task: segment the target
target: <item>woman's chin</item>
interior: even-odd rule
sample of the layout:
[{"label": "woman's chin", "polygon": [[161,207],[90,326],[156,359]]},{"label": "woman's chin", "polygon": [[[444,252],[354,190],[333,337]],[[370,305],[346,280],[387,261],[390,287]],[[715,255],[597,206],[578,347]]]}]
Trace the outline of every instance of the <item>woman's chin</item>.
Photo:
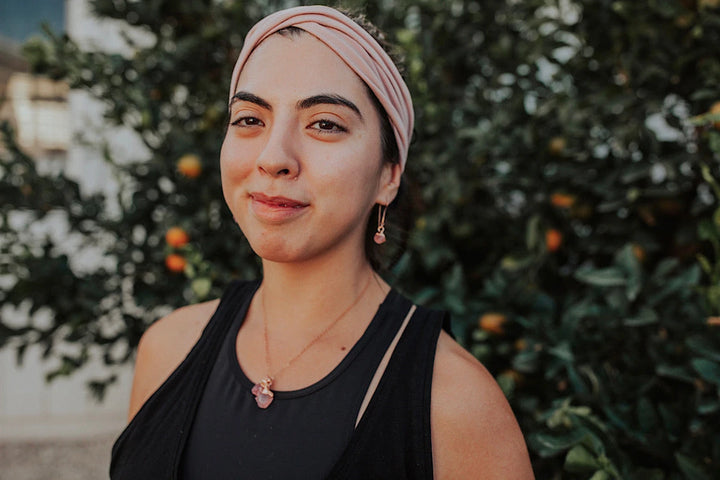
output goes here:
[{"label": "woman's chin", "polygon": [[307,260],[307,249],[297,248],[292,248],[286,241],[269,242],[266,240],[255,242],[250,242],[251,247],[258,256],[265,261],[280,263],[288,263],[301,262]]}]

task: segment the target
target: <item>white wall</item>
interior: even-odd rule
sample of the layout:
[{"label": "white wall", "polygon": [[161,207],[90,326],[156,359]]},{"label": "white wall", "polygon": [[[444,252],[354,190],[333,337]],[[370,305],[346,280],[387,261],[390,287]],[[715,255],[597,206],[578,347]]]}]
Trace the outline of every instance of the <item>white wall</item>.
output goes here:
[{"label": "white wall", "polygon": [[[69,378],[59,378],[49,384],[45,382],[45,374],[53,364],[41,360],[41,349],[35,346],[25,353],[23,366],[16,365],[14,349],[8,348],[0,349],[0,440],[52,439],[57,438],[78,438],[104,433],[120,432],[125,423],[132,373],[132,364],[118,370],[119,381],[108,390],[105,400],[101,403],[95,402],[85,384],[88,379],[107,377],[108,372],[97,357],[87,366]],[[104,126],[101,119],[102,107],[83,92],[71,92],[69,96],[71,127],[75,139],[80,135],[91,143],[105,142],[117,158],[142,158],[147,153],[140,140],[129,130],[112,127],[112,135],[106,135],[111,130]],[[66,25],[68,34],[84,48],[127,54],[131,53],[120,34],[121,22],[99,21],[91,17],[86,0],[66,0]],[[66,173],[81,182],[84,192],[102,191],[111,194],[117,189],[112,180],[112,173],[96,148],[75,142],[69,147]],[[63,236],[65,229],[61,219],[42,226],[32,225]],[[154,41],[151,36],[135,31],[130,33],[137,42],[146,45]],[[26,317],[23,310],[12,313],[21,324]]]},{"label": "white wall", "polygon": [[0,440],[41,440],[63,438],[80,438],[102,434],[119,433],[125,423],[132,369],[128,368],[122,370],[117,385],[110,388],[104,402],[100,403],[92,398],[85,384],[87,379],[104,377],[106,373],[100,363],[95,361],[71,377],[58,379],[48,384],[43,377],[48,365],[41,360],[41,349],[37,347],[27,350],[22,367],[17,367],[14,350],[8,349],[0,350]]}]

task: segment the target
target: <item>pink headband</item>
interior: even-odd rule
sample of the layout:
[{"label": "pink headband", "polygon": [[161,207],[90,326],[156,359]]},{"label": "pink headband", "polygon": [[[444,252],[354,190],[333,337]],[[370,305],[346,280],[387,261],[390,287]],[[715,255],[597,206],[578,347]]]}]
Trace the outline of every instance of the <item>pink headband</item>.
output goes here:
[{"label": "pink headband", "polygon": [[264,39],[281,29],[293,26],[303,29],[321,41],[337,54],[365,83],[375,95],[387,113],[394,132],[399,151],[400,166],[404,169],[406,163],[411,135],[413,130],[414,116],[410,93],[395,64],[389,56],[371,35],[355,22],[340,12],[332,8],[323,6],[302,6],[282,10],[265,17],[248,32],[232,74],[230,98],[235,94],[240,74],[251,53]]}]

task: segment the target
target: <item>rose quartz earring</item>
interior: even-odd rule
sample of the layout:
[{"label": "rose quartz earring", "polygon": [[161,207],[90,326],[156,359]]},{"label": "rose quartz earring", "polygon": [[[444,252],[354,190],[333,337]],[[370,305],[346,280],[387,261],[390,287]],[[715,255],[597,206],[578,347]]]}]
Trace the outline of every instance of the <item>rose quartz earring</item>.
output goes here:
[{"label": "rose quartz earring", "polygon": [[377,231],[374,236],[374,240],[376,244],[381,244],[385,243],[386,239],[385,233],[385,218],[388,207],[380,204],[378,208],[378,226]]}]

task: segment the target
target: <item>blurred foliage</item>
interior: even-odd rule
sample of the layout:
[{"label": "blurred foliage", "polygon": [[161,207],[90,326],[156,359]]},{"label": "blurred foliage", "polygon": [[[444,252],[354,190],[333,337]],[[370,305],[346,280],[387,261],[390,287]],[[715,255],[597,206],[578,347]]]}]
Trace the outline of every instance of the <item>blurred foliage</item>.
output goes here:
[{"label": "blurred foliage", "polygon": [[[708,479],[720,477],[720,188],[715,180],[720,175],[720,3],[715,0],[487,0],[345,2],[364,11],[406,51],[408,80],[415,100],[417,127],[407,172],[414,222],[407,250],[388,274],[396,285],[418,301],[452,311],[457,337],[493,372],[512,403],[529,444],[538,479]],[[87,361],[89,346],[100,345],[108,366],[128,361],[144,329],[165,309],[218,295],[231,277],[256,277],[259,265],[222,203],[217,157],[224,130],[228,79],[244,33],[262,15],[295,1],[158,1],[93,0],[95,13],[141,28],[155,39],[150,46],[136,47],[131,58],[81,49],[67,37],[53,35],[28,43],[24,49],[36,72],[65,81],[105,103],[105,121],[134,129],[148,147],[150,156],[118,162],[108,150],[101,151],[120,185],[118,197],[85,196],[70,178],[39,174],[5,127],[2,178],[0,275],[11,279],[0,293],[4,305],[29,305],[31,314],[50,310],[51,322],[17,325],[4,316],[0,325],[0,345],[42,344],[48,356],[62,360],[54,374],[69,374]],[[18,211],[33,221],[61,211],[82,248],[102,245],[103,263],[91,272],[77,268],[49,236],[30,236],[11,219]],[[166,237],[167,230],[179,225],[190,237]],[[111,378],[93,383],[99,394]],[[71,354],[58,344],[79,346]]]}]

